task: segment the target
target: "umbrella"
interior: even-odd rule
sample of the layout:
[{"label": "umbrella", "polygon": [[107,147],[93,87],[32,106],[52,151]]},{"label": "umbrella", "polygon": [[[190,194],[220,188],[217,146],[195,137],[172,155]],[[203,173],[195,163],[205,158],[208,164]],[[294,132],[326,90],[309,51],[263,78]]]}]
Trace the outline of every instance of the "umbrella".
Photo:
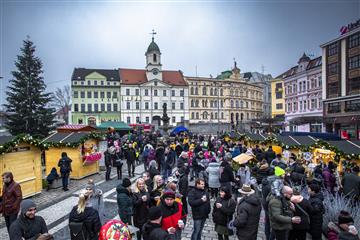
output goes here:
[{"label": "umbrella", "polygon": [[181,132],[188,132],[188,129],[183,126],[179,126],[175,128],[174,128],[171,133],[171,135],[175,135]]},{"label": "umbrella", "polygon": [[233,161],[237,162],[239,164],[244,164],[248,162],[250,160],[254,158],[254,156],[243,153],[239,155],[234,158],[233,157]]}]

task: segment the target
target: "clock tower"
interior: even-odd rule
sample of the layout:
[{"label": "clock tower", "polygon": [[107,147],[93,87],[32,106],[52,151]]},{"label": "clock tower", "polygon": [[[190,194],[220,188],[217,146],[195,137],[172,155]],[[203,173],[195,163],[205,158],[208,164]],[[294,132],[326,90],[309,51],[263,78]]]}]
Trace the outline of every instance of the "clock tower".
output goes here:
[{"label": "clock tower", "polygon": [[160,50],[158,46],[155,42],[154,39],[154,35],[157,33],[153,30],[151,34],[152,34],[152,40],[146,51],[145,55],[146,57],[146,74],[148,81],[150,81],[156,79],[162,81],[162,77],[161,66],[162,68],[161,61],[161,54]]}]

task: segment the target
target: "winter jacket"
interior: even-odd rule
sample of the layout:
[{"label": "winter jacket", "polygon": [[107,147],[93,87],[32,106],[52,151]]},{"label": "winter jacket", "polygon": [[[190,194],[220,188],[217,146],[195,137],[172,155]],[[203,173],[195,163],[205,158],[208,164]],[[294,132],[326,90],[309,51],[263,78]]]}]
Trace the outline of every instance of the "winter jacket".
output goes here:
[{"label": "winter jacket", "polygon": [[317,238],[315,239],[321,238],[322,233],[323,217],[324,212],[325,214],[325,209],[323,203],[324,198],[322,193],[320,192],[312,196],[310,196],[309,200],[312,207],[312,210],[310,216],[310,232],[314,239]]},{"label": "winter jacket", "polygon": [[267,198],[270,196],[271,192],[271,188],[272,182],[276,180],[276,179],[280,179],[280,178],[274,175],[270,176],[267,176],[269,177],[263,179],[262,182],[262,192],[261,190],[262,198],[262,205],[265,211],[268,211],[268,203],[269,203]]},{"label": "winter jacket", "polygon": [[[225,226],[232,220],[234,212],[235,212],[236,204],[235,200],[231,198],[226,199],[224,198],[218,197],[215,202],[213,208],[212,216],[213,220],[213,222],[219,225]],[[216,207],[216,203],[220,203],[223,205],[219,208]]]},{"label": "winter jacket", "polygon": [[7,184],[5,183],[4,182],[2,193],[2,200],[0,204],[0,213],[3,213],[4,216],[8,216],[12,214],[18,214],[18,213],[20,209],[20,204],[22,199],[22,195],[21,186],[13,180],[13,176],[11,173],[10,176],[11,182]]},{"label": "winter jacket", "polygon": [[216,162],[211,162],[207,168],[206,171],[208,174],[208,184],[209,188],[219,188],[220,186],[219,177],[220,179],[220,163]]},{"label": "winter jacket", "polygon": [[125,151],[125,156],[127,163],[135,162],[136,158],[136,152],[134,148],[130,148]]},{"label": "winter jacket", "polygon": [[19,240],[23,238],[29,240],[35,240],[40,235],[48,232],[46,224],[44,220],[41,216],[37,216],[36,215],[34,219],[30,219],[26,217],[25,218],[25,213],[21,213],[19,217],[16,221],[12,223],[10,227],[9,234],[10,240]]},{"label": "winter jacket", "polygon": [[327,168],[326,167],[323,171],[322,175],[324,180],[324,184],[326,189],[331,192],[333,192],[334,188],[336,184],[336,178],[334,174]]},{"label": "winter jacket", "polygon": [[71,172],[72,171],[71,164],[72,160],[68,157],[63,157],[59,160],[58,165],[59,168],[60,166],[60,173],[65,174],[63,173],[67,174]]},{"label": "winter jacket", "polygon": [[273,230],[291,230],[292,228],[292,218],[293,214],[290,208],[290,202],[283,197],[284,196],[276,197],[272,195],[271,194],[268,198],[269,200],[268,209],[269,211],[270,225]]},{"label": "winter jacket", "polygon": [[119,184],[116,189],[117,193],[117,197],[118,211],[120,218],[122,219],[126,216],[132,215],[133,213],[133,200],[131,194],[128,189],[127,189],[120,184]]},{"label": "winter jacket", "polygon": [[180,157],[177,159],[177,167],[178,169],[183,168],[188,161],[186,158]]},{"label": "winter jacket", "polygon": [[[195,220],[208,218],[208,215],[211,211],[209,194],[204,190],[195,187],[190,190],[188,197],[188,200],[190,207],[191,205],[193,218]],[[207,198],[205,202],[201,199],[205,194]]]},{"label": "winter jacket", "polygon": [[152,206],[156,206],[161,202],[156,201],[155,198],[155,197],[159,196],[160,198],[162,195],[162,193],[165,187],[165,184],[161,184],[163,185],[157,187],[157,188],[152,190],[150,193],[150,205]]},{"label": "winter jacket", "polygon": [[331,221],[328,225],[327,238],[329,240],[358,240],[360,239],[358,235],[354,235],[341,229],[338,225],[332,222]]},{"label": "winter jacket", "polygon": [[69,226],[71,225],[70,223],[73,222],[79,223],[83,223],[83,230],[86,236],[88,236],[87,240],[94,240],[98,239],[98,235],[100,231],[101,227],[101,225],[100,218],[98,213],[94,208],[90,207],[85,207],[85,208],[84,212],[79,214],[77,211],[77,206],[75,206],[70,213],[69,217]]},{"label": "winter jacket", "polygon": [[261,200],[256,194],[252,194],[241,199],[238,205],[237,209],[237,213],[233,223],[236,228],[236,233],[239,240],[243,239],[246,240],[256,240],[257,238],[258,227],[260,218],[261,210]]},{"label": "winter jacket", "polygon": [[232,167],[230,165],[227,161],[223,161],[220,165],[220,180],[219,178],[220,183],[224,183],[233,182],[235,181]]},{"label": "winter jacket", "polygon": [[95,193],[91,195],[90,199],[88,201],[88,206],[94,207],[93,208],[97,211],[98,211],[99,216],[101,221],[101,223],[105,223],[104,220],[105,215],[104,210],[104,203],[102,194],[102,190],[98,189],[95,189]]},{"label": "winter jacket", "polygon": [[295,209],[294,216],[297,216],[301,217],[301,222],[298,224],[293,224],[293,229],[296,230],[309,230],[310,228],[310,217],[311,213],[313,210],[309,200],[308,200],[304,198],[300,195],[294,195],[291,199],[291,200],[295,206]]},{"label": "winter jacket", "polygon": [[343,181],[343,193],[348,196],[352,198],[354,198],[360,200],[360,176],[359,176],[355,173],[347,173],[349,174],[345,174]]},{"label": "winter jacket", "polygon": [[188,178],[187,174],[181,174],[179,177],[178,187],[179,193],[184,197],[182,198],[187,198],[188,194],[189,187],[187,186],[189,185],[188,182]]},{"label": "winter jacket", "polygon": [[[144,190],[133,194],[134,204],[134,216],[133,214],[134,225],[139,228],[140,228],[145,224],[148,219],[149,208],[150,204],[150,197],[149,193]],[[147,201],[144,202],[142,199],[142,196],[146,196],[147,197]]]},{"label": "winter jacket", "polygon": [[143,237],[144,240],[168,240],[172,239],[169,233],[161,228],[161,225],[156,223],[148,222],[146,222],[142,229]]},{"label": "winter jacket", "polygon": [[276,153],[271,149],[268,149],[265,153],[265,159],[267,160],[268,164],[270,164],[272,160],[276,157]]},{"label": "winter jacket", "polygon": [[164,199],[161,199],[160,206],[162,214],[162,222],[161,226],[163,230],[167,230],[168,228],[173,227],[177,229],[179,229],[178,222],[180,220],[184,220],[182,221],[186,222],[186,215],[183,208],[182,204],[178,202],[174,201],[174,204],[171,206],[166,205]]},{"label": "winter jacket", "polygon": [[49,184],[50,184],[56,179],[60,177],[57,172],[56,168],[54,167],[49,174],[46,179]]},{"label": "winter jacket", "polygon": [[267,163],[260,166],[257,166],[252,169],[253,173],[256,174],[256,178],[257,184],[261,184],[263,179],[267,177],[268,175],[269,166]]}]

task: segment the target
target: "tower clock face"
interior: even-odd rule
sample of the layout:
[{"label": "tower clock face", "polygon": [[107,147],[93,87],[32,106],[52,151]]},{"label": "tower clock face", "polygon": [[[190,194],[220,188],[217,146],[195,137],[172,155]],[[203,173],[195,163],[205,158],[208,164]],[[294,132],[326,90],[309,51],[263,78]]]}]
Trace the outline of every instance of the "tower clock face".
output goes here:
[{"label": "tower clock face", "polygon": [[153,74],[156,75],[159,73],[159,70],[156,68],[155,67],[152,71]]}]

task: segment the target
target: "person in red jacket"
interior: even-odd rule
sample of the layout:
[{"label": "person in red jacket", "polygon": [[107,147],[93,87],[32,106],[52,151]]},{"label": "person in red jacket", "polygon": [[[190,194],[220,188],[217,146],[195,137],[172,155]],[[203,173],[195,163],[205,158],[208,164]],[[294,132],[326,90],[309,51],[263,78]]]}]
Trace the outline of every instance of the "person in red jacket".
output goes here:
[{"label": "person in red jacket", "polygon": [[171,235],[172,239],[176,240],[180,240],[181,238],[181,232],[185,225],[186,220],[186,216],[182,203],[178,202],[175,201],[175,194],[176,193],[171,190],[165,190],[162,196],[160,206],[162,214],[162,221],[161,226],[163,230],[167,231],[172,234]]},{"label": "person in red jacket", "polygon": [[4,172],[2,175],[4,186],[3,184],[2,196],[2,200],[0,206],[0,213],[2,213],[5,219],[7,229],[9,233],[9,231],[11,223],[15,221],[17,218],[18,213],[20,209],[20,204],[22,200],[22,195],[21,186],[13,180],[13,176],[12,172]]}]

